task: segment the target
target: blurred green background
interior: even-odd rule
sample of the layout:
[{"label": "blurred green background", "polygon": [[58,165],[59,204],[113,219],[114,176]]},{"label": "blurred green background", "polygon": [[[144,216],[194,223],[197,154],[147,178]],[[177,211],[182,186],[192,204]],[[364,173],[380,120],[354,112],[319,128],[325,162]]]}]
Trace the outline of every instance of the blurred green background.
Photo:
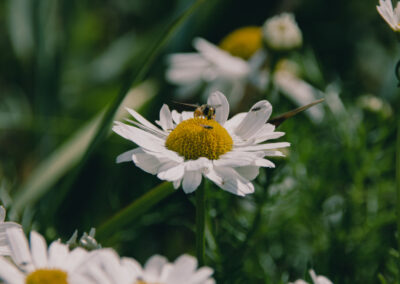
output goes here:
[{"label": "blurred green background", "polygon": [[[324,102],[325,116],[321,124],[312,123],[303,113],[279,126],[286,134],[282,140],[292,143],[286,159],[276,160],[277,168],[263,172],[256,181],[256,193],[243,199],[213,188],[208,191],[209,224],[212,234],[207,236],[207,264],[216,270],[217,283],[283,283],[306,277],[308,269],[313,268],[336,283],[385,283],[394,283],[399,274],[396,267],[400,255],[396,248],[395,183],[396,111],[400,100],[393,68],[400,57],[395,36],[377,12],[375,0],[330,1],[304,0],[262,1],[245,1],[210,0],[204,2],[179,28],[150,69],[145,81],[130,92],[124,105],[134,108],[151,121],[157,119],[161,104],[167,103],[173,108],[174,87],[165,81],[166,54],[193,51],[191,44],[193,37],[201,36],[216,44],[228,33],[239,27],[250,25],[262,25],[266,19],[284,11],[293,12],[303,33],[304,47],[292,55],[302,67],[304,79],[336,99]],[[34,229],[44,234],[49,241],[60,237],[66,241],[77,228],[80,233],[100,224],[162,181],[129,164],[115,164],[115,157],[135,145],[114,134],[101,142],[86,162],[74,174],[102,112],[114,100],[122,86],[141,62],[149,47],[162,34],[169,23],[193,3],[182,0],[115,1],[81,0],[2,0],[0,4],[0,197],[11,218],[22,222],[26,231]],[[194,195],[185,195],[182,190],[178,190],[159,204],[108,238],[99,240],[105,246],[113,246],[123,255],[136,257],[142,263],[153,254],[163,254],[171,260],[183,253],[194,253]],[[279,97],[273,106],[276,115],[297,107],[284,97]]]}]

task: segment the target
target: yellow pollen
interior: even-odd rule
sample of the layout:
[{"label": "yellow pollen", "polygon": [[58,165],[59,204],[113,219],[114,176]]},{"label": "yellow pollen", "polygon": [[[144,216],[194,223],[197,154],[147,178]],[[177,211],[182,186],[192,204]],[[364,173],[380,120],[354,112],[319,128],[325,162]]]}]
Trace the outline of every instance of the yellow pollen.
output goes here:
[{"label": "yellow pollen", "polygon": [[165,145],[168,149],[176,152],[188,160],[194,160],[201,157],[205,157],[211,160],[215,160],[219,158],[219,156],[224,154],[232,149],[233,141],[228,132],[215,120],[197,117],[183,121],[171,132],[167,138]]},{"label": "yellow pollen", "polygon": [[252,26],[244,27],[236,30],[226,36],[220,43],[220,48],[228,52],[234,56],[240,57],[246,60],[250,58],[257,50],[261,48],[262,42],[262,33],[260,27]]},{"label": "yellow pollen", "polygon": [[67,279],[67,273],[61,270],[55,269],[38,269],[28,275],[25,281],[26,284],[68,284]]}]

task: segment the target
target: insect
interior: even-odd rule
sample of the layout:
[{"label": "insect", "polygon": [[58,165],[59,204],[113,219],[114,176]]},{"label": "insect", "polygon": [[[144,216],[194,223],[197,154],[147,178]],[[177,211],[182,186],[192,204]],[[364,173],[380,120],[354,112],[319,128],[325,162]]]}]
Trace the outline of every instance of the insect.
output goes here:
[{"label": "insect", "polygon": [[204,104],[200,106],[195,104],[191,104],[176,102],[176,103],[188,106],[194,107],[196,108],[194,112],[194,117],[203,117],[208,119],[209,120],[213,119],[215,118],[215,114],[216,108],[220,107],[222,105],[214,105]]},{"label": "insect", "polygon": [[206,129],[213,129],[213,127],[209,125],[200,124],[200,126],[201,126]]}]

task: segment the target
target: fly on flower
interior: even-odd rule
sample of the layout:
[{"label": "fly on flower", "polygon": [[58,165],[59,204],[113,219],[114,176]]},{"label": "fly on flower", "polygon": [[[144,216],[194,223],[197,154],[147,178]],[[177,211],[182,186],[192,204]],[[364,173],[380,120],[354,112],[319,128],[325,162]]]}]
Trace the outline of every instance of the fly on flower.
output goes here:
[{"label": "fly on flower", "polygon": [[179,103],[178,104],[184,105],[196,108],[193,115],[195,116],[193,117],[203,117],[209,119],[207,120],[214,119],[215,119],[215,112],[216,108],[220,107],[222,105],[214,105],[204,104],[200,106],[195,104]]},{"label": "fly on flower", "polygon": [[209,179],[222,189],[237,195],[243,196],[254,192],[254,187],[251,181],[257,177],[260,167],[274,167],[273,163],[264,157],[271,156],[284,156],[278,149],[290,146],[288,142],[264,143],[268,140],[279,138],[285,134],[281,132],[275,132],[275,126],[267,122],[272,112],[272,106],[268,101],[263,100],[255,104],[248,113],[240,113],[229,119],[229,105],[225,96],[219,92],[214,92],[209,97],[206,105],[217,106],[214,114],[210,120],[206,115],[196,117],[195,112],[183,112],[171,111],[167,105],[162,106],[160,113],[160,120],[155,122],[162,128],[160,128],[151,123],[134,110],[126,109],[137,121],[131,121],[133,125],[116,122],[113,129],[116,133],[140,146],[117,157],[117,162],[124,162],[133,161],[135,165],[147,172],[156,175],[160,179],[172,182],[175,188],[182,186],[185,193],[192,193],[200,184],[203,176]]}]

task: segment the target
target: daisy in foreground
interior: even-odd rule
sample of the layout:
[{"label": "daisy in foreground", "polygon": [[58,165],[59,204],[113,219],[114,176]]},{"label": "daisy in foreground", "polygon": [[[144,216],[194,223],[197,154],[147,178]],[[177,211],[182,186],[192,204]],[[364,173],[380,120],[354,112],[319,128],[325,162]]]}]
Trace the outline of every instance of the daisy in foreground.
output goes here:
[{"label": "daisy in foreground", "polygon": [[30,235],[30,249],[26,238],[23,232],[20,228],[10,228],[6,230],[6,236],[10,245],[11,257],[15,263],[12,263],[3,257],[0,257],[0,279],[7,284],[88,284],[95,283],[78,272],[85,261],[88,254],[84,249],[79,248],[69,251],[68,246],[63,244],[58,241],[53,242],[48,249],[44,238],[33,230]]},{"label": "daisy in foreground", "polygon": [[177,189],[181,184],[185,193],[192,193],[200,184],[203,176],[209,179],[221,188],[234,194],[243,196],[254,192],[254,187],[251,181],[257,177],[260,167],[274,167],[273,163],[264,157],[269,156],[284,156],[278,149],[290,146],[288,142],[270,143],[263,142],[283,136],[284,132],[276,132],[273,125],[266,123],[272,112],[272,105],[266,100],[260,101],[253,106],[248,113],[240,113],[228,120],[229,110],[229,105],[225,96],[220,91],[210,94],[202,116],[198,108],[195,112],[183,112],[171,111],[167,105],[163,105],[160,111],[160,120],[156,122],[161,128],[155,126],[133,110],[127,109],[137,122],[131,121],[135,126],[117,122],[113,128],[114,132],[135,143],[140,147],[124,153],[117,157],[117,162],[133,161],[140,169],[152,174],[156,174],[158,178],[172,182]]},{"label": "daisy in foreground", "polygon": [[398,32],[400,31],[400,2],[398,2],[395,9],[393,9],[392,0],[380,0],[377,9],[379,13],[382,17],[392,29],[393,31]]},{"label": "daisy in foreground", "polygon": [[8,242],[6,236],[6,229],[14,227],[18,228],[22,227],[18,224],[13,222],[5,222],[6,211],[4,207],[0,205],[0,256],[3,255],[10,255],[10,251]]},{"label": "daisy in foreground", "polygon": [[209,277],[214,273],[212,269],[208,267],[204,267],[197,269],[197,261],[194,257],[187,255],[183,255],[176,259],[174,263],[169,263],[166,258],[158,255],[152,256],[143,267],[134,259],[125,257],[121,258],[111,249],[102,249],[93,252],[92,257],[93,261],[91,261],[87,270],[88,276],[94,279],[95,283],[100,284],[190,284],[214,284],[215,280]]}]

